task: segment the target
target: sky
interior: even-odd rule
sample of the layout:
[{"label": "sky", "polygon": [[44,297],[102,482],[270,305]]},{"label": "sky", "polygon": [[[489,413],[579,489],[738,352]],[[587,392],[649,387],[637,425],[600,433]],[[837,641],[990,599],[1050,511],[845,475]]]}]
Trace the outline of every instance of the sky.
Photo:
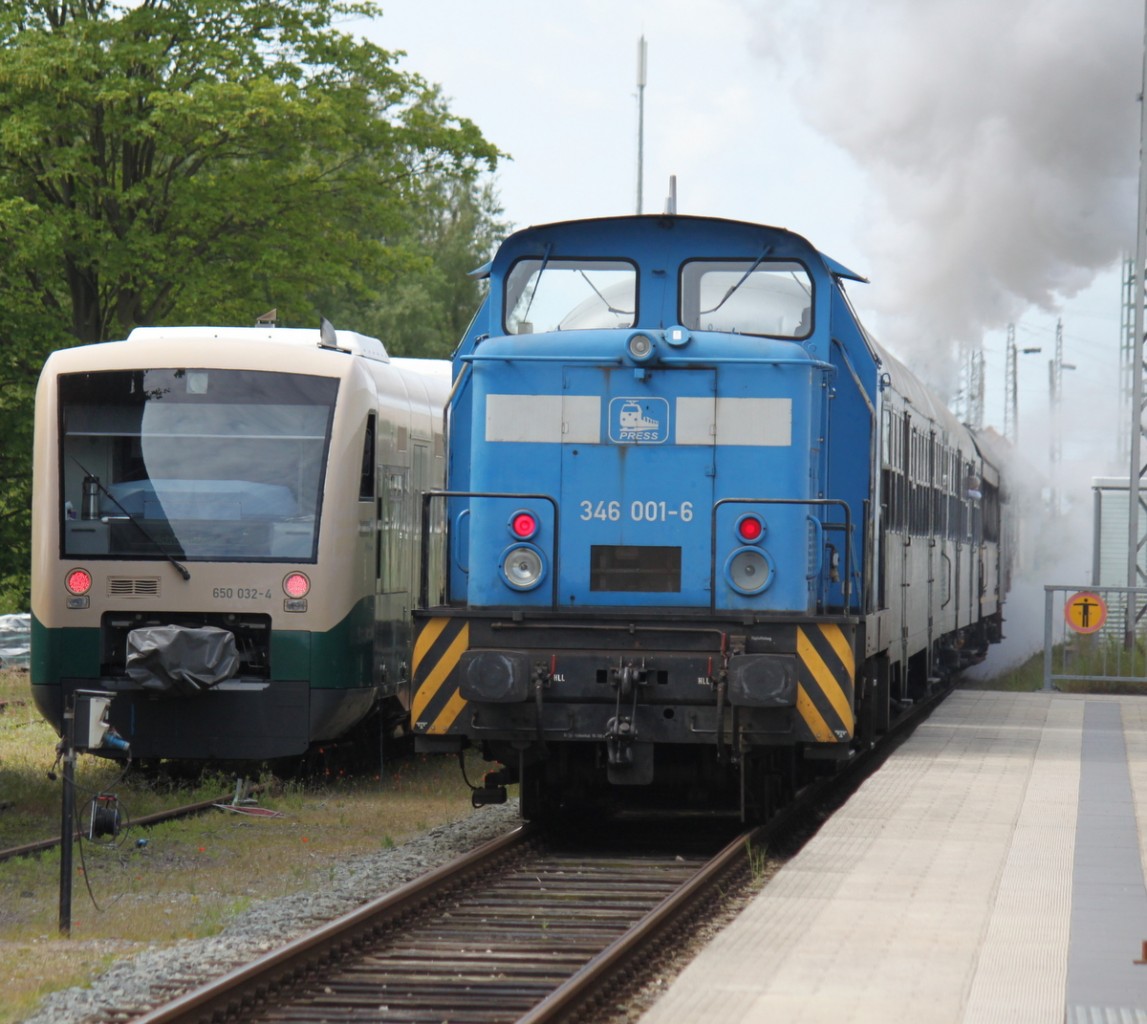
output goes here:
[{"label": "sky", "polygon": [[661,211],[675,174],[679,210],[786,226],[872,281],[850,287],[851,297],[877,338],[957,403],[969,350],[984,348],[986,423],[1004,429],[1005,325],[1015,323],[1018,345],[1043,351],[1022,356],[1018,367],[1020,434],[1047,435],[1048,369],[1059,319],[1064,323],[1064,405],[1075,398],[1091,411],[1082,419],[1065,408],[1064,462],[1115,459],[1113,435],[1127,431],[1110,390],[1118,377],[1122,261],[1134,245],[1144,11],[1140,0],[850,0],[570,0],[552,5],[530,0],[383,0],[383,17],[339,26],[406,53],[401,66],[439,84],[453,112],[471,119],[508,157],[495,177],[507,220],[515,227],[566,219],[636,212],[638,172],[637,40],[646,38],[648,58],[644,94],[643,212]]},{"label": "sky", "polygon": [[637,211],[638,131],[637,52],[641,36],[649,47],[644,104],[643,213],[661,211],[674,174],[679,212],[753,221],[792,229],[872,283],[848,285],[850,297],[874,335],[958,408],[969,353],[981,349],[985,368],[984,423],[1004,432],[1005,329],[1014,323],[1018,347],[1041,349],[1018,357],[1019,448],[1038,474],[1050,472],[1049,373],[1058,321],[1064,337],[1061,459],[1054,472],[1075,516],[1061,549],[1074,551],[1073,574],[1090,567],[1090,478],[1127,473],[1115,439],[1130,434],[1130,414],[1118,406],[1123,261],[1135,250],[1145,0],[674,0],[496,0],[382,0],[383,17],[340,25],[405,54],[400,66],[440,85],[453,111],[472,120],[508,156],[495,178],[506,219],[514,226]]}]

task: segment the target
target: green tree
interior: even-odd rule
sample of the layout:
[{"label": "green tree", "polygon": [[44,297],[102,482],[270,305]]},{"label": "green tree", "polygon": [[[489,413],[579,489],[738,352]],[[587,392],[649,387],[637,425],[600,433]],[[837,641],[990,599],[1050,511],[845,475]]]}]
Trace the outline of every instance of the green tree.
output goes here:
[{"label": "green tree", "polygon": [[[53,347],[124,336],[133,326],[165,322],[245,323],[274,305],[285,323],[311,325],[333,300],[343,316],[373,311],[406,267],[429,271],[414,249],[410,210],[430,197],[452,196],[464,205],[480,195],[480,175],[494,168],[499,154],[472,123],[451,114],[436,87],[397,67],[397,55],[334,28],[381,12],[371,0],[152,0],[131,4],[99,0],[26,0],[0,8],[0,337],[0,428],[31,418],[29,395],[42,360]],[[8,431],[0,471],[0,543],[27,535],[29,453],[23,438]],[[0,554],[0,603],[26,586],[27,539]],[[494,207],[477,203],[476,235]]]},{"label": "green tree", "polygon": [[[452,353],[477,309],[486,284],[470,275],[490,259],[498,242],[509,230],[500,218],[501,210],[489,185],[479,188],[465,182],[439,181],[437,191],[429,191],[424,202],[407,207],[407,223],[400,235],[392,239],[393,272],[380,280],[378,300],[368,307],[357,307],[350,311],[349,321],[362,325],[362,330],[383,339],[391,354],[446,358]],[[330,306],[341,313],[338,303]]]}]

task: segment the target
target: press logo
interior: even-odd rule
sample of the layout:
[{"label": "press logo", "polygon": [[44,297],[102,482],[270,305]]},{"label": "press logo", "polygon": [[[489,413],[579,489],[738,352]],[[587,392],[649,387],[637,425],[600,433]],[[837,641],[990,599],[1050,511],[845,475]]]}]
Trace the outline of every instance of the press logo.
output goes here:
[{"label": "press logo", "polygon": [[613,443],[663,443],[668,439],[669,409],[667,400],[660,398],[616,398],[611,400],[609,408],[609,437]]}]

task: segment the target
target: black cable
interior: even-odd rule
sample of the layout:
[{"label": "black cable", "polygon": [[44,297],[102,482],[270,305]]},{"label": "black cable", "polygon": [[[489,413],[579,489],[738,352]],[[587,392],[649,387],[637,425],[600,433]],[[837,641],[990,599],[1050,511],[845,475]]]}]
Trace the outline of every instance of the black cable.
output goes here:
[{"label": "black cable", "polygon": [[464,783],[473,791],[476,791],[479,787],[475,786],[469,781],[466,770],[465,761],[465,751],[459,749],[458,754],[458,759],[460,768]]},{"label": "black cable", "polygon": [[[103,913],[104,909],[95,898],[85,857],[84,841],[96,842],[85,833],[83,826],[83,811],[90,807],[111,788],[123,782],[130,768],[132,761],[130,752],[120,773],[108,786],[95,791],[85,788],[82,792],[72,779],[73,809],[72,834],[67,840],[62,837],[62,841],[76,841],[79,851],[80,864],[89,898],[97,913]],[[96,843],[97,846],[112,849],[119,848],[126,839],[126,834],[130,826],[130,816],[125,814],[128,823],[116,831],[116,840],[111,843]],[[81,792],[89,794],[88,798],[81,807],[77,798]],[[126,895],[122,893],[112,900],[113,904]],[[116,796],[117,807],[121,806]]]}]

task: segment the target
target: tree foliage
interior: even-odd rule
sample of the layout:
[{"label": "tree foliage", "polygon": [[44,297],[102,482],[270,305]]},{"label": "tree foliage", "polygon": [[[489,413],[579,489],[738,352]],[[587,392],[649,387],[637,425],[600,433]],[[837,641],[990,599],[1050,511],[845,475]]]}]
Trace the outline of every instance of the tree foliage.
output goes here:
[{"label": "tree foliage", "polygon": [[[385,339],[389,351],[398,355],[449,357],[477,309],[480,291],[485,285],[470,275],[488,260],[508,227],[498,219],[500,212],[491,188],[476,190],[453,183],[440,194],[407,209],[408,222],[402,230],[403,242],[392,247],[395,269],[380,284],[379,301],[358,316],[363,331]],[[337,302],[330,307],[341,312]]]},{"label": "tree foliage", "polygon": [[[137,325],[161,323],[246,323],[273,306],[284,323],[311,325],[322,313],[358,330],[389,326],[378,304],[405,294],[404,276],[421,281],[425,299],[454,301],[435,256],[479,263],[498,210],[480,180],[500,155],[471,122],[451,114],[437,89],[398,66],[398,56],[337,27],[382,12],[369,0],[148,0],[138,4],[101,0],[24,0],[0,8],[0,301],[0,430],[31,419],[30,391],[43,358],[54,347],[121,337]],[[8,430],[0,471],[0,543],[16,540],[28,509],[26,440]],[[423,343],[413,318],[399,347],[409,354],[443,350],[437,323],[452,324],[459,312],[433,309]],[[27,540],[0,562],[0,581],[18,575]],[[473,285],[459,305],[473,307]]]}]

